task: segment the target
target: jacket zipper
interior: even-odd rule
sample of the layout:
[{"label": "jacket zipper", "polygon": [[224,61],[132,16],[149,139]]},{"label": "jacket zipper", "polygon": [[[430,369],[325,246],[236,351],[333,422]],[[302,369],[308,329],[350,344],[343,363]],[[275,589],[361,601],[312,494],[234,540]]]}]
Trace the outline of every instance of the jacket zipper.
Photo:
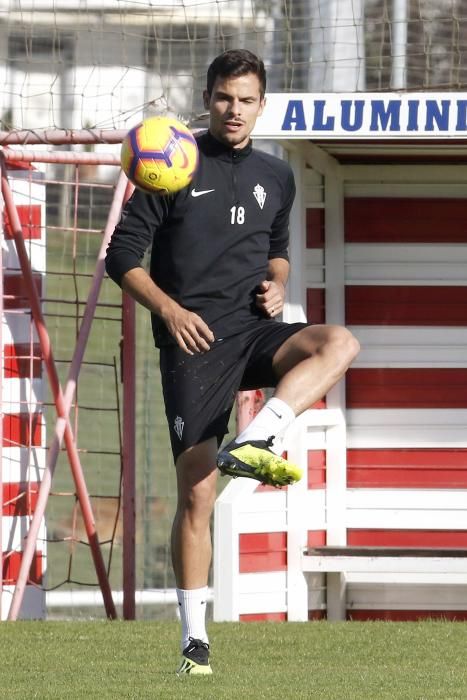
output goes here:
[{"label": "jacket zipper", "polygon": [[234,149],[231,156],[232,178],[232,204],[236,206],[238,205],[237,186],[236,165],[237,158],[236,157]]}]

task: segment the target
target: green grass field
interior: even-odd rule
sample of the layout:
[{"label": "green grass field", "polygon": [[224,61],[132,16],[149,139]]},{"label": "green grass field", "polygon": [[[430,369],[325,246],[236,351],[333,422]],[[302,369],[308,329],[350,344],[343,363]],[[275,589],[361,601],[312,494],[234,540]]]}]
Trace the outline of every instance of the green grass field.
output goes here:
[{"label": "green grass field", "polygon": [[195,700],[199,699],[286,700],[294,698],[325,700],[433,700],[467,699],[467,672],[465,658],[467,627],[464,623],[443,622],[401,623],[380,622],[364,623],[210,623],[209,630],[213,651],[212,655],[213,677],[177,678],[174,672],[178,659],[178,623],[146,622],[28,622],[6,623],[1,626],[2,662],[0,666],[0,698],[38,698],[42,700],[121,699]]}]

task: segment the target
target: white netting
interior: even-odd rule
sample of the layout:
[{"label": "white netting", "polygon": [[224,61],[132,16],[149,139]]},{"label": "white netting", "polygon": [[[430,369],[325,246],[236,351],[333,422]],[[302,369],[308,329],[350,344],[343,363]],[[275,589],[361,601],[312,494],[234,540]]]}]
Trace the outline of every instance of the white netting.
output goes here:
[{"label": "white netting", "polygon": [[[377,90],[398,87],[414,90],[439,88],[456,90],[464,88],[467,81],[467,4],[462,0],[367,0],[365,4],[366,84],[368,90]],[[394,84],[394,64],[403,68],[399,84]]]},{"label": "white netting", "polygon": [[4,129],[57,127],[64,128],[123,128],[144,114],[169,110],[189,119],[203,111],[201,99],[207,65],[217,53],[227,48],[246,47],[262,55],[268,68],[270,91],[325,91],[403,88],[460,88],[466,83],[467,9],[462,0],[247,0],[176,0],[160,2],[149,0],[0,0],[0,118]]}]

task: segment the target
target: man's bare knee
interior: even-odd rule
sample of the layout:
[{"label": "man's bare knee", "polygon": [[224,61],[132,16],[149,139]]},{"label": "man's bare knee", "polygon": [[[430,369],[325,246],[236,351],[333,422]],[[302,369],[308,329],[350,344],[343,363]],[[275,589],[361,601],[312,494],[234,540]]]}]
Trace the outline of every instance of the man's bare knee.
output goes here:
[{"label": "man's bare knee", "polygon": [[216,464],[216,447],[208,441],[193,447],[181,454],[176,464],[178,500],[177,509],[191,512],[194,517],[205,516],[210,517],[214,504],[216,496],[217,471]]},{"label": "man's bare knee", "polygon": [[331,353],[339,363],[345,367],[349,366],[358,354],[360,350],[360,344],[356,337],[346,328],[342,326],[329,326],[328,331],[322,345],[318,348],[317,352],[324,354]]}]

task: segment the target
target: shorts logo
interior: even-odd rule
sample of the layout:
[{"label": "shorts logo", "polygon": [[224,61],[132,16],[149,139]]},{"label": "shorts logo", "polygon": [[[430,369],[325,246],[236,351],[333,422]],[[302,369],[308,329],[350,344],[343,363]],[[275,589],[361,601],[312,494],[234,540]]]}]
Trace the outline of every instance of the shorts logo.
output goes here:
[{"label": "shorts logo", "polygon": [[260,209],[263,209],[264,205],[267,195],[264,189],[264,187],[259,184],[257,184],[254,189],[253,193],[260,207]]},{"label": "shorts logo", "polygon": [[184,423],[183,419],[179,416],[178,415],[175,419],[174,424],[174,429],[180,441],[182,437],[184,427]]}]

